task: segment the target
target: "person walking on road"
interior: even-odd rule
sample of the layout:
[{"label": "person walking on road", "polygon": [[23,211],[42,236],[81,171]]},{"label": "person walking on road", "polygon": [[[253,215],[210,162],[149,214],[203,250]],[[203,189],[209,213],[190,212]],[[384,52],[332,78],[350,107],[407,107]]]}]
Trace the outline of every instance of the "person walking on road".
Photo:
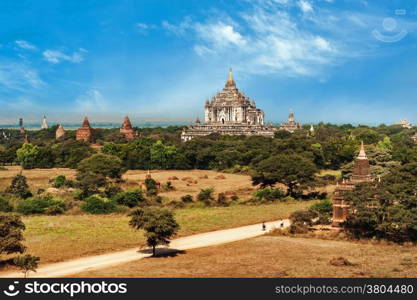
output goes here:
[{"label": "person walking on road", "polygon": [[262,224],[262,231],[265,231],[266,229],[266,225],[264,221]]}]

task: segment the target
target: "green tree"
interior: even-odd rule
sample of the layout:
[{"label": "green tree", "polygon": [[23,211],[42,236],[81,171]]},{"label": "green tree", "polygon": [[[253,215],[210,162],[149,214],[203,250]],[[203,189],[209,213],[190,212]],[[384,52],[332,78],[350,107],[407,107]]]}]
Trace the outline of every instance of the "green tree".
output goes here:
[{"label": "green tree", "polygon": [[177,148],[174,146],[164,145],[162,141],[160,140],[159,140],[151,146],[150,151],[151,156],[152,168],[157,169],[170,169],[173,164],[174,158],[177,152]]},{"label": "green tree", "polygon": [[23,230],[25,230],[25,226],[22,221],[20,216],[16,214],[4,213],[0,213],[0,254],[23,253],[26,248],[22,242],[24,241],[23,234]]},{"label": "green tree", "polygon": [[0,197],[0,212],[9,212],[13,211],[13,207],[7,199]]},{"label": "green tree", "polygon": [[261,187],[271,186],[277,183],[280,183],[286,185],[288,189],[288,195],[293,196],[294,194],[295,188],[301,185],[306,186],[312,185],[318,170],[312,161],[300,155],[296,154],[284,155],[286,154],[278,154],[262,161],[254,167],[254,171],[252,174],[252,181],[253,185],[261,184]]},{"label": "green tree", "polygon": [[30,143],[24,143],[21,148],[17,150],[16,155],[17,153],[17,160],[20,165],[25,169],[31,169],[36,168],[37,164],[38,157],[40,153],[40,148]]},{"label": "green tree", "polygon": [[83,160],[78,164],[77,168],[77,172],[83,174],[81,173],[88,174],[101,175],[107,178],[116,179],[120,179],[122,175],[126,170],[123,166],[121,160],[117,157],[112,155],[102,154],[95,154],[90,157]]},{"label": "green tree", "polygon": [[18,267],[19,267],[24,275],[25,279],[30,271],[36,272],[40,259],[39,257],[28,254],[22,256],[18,256],[13,259],[13,263]]},{"label": "green tree", "polygon": [[17,174],[12,180],[11,184],[6,190],[6,192],[17,196],[23,199],[25,199],[32,196],[32,193],[30,192],[26,177],[25,176],[21,174]]},{"label": "green tree", "polygon": [[130,215],[131,219],[128,224],[135,229],[141,229],[145,230],[145,236],[147,240],[147,245],[152,248],[153,257],[156,253],[156,245],[169,245],[170,241],[169,239],[175,235],[179,229],[179,225],[176,221],[173,215],[169,210],[160,208],[150,207],[151,208],[138,209],[134,210]]}]

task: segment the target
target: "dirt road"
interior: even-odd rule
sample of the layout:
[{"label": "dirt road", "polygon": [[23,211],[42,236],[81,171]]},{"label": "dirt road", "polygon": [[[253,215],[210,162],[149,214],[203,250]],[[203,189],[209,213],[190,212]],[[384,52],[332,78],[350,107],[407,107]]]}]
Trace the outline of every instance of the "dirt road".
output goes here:
[{"label": "dirt road", "polygon": [[[39,278],[68,276],[90,270],[98,269],[127,262],[136,260],[150,256],[150,253],[140,251],[136,248],[123,251],[87,257],[46,265],[39,268],[36,273],[31,272],[28,277],[35,277]],[[266,231],[262,231],[262,224],[258,224],[204,233],[176,239],[171,242],[169,249],[186,250],[195,248],[211,246],[259,236],[274,228],[279,228],[282,221],[278,221],[270,222],[266,222]],[[22,277],[22,273],[17,272],[1,273],[0,277]],[[289,220],[284,220],[284,227],[289,227]]]}]

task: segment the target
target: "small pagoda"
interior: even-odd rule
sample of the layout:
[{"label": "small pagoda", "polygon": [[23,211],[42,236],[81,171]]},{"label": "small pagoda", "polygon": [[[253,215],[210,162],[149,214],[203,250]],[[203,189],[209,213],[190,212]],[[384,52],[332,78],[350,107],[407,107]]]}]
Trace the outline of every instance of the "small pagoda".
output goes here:
[{"label": "small pagoda", "polygon": [[344,180],[342,184],[338,184],[333,196],[333,213],[332,226],[339,227],[341,223],[345,221],[348,213],[348,209],[350,205],[349,201],[346,201],[344,196],[347,191],[353,190],[358,183],[367,182],[372,182],[373,180],[370,172],[370,168],[369,161],[366,154],[365,149],[363,142],[362,141],[360,148],[359,154],[355,160],[355,163],[352,176],[348,180]]},{"label": "small pagoda", "polygon": [[78,141],[91,142],[93,138],[94,132],[93,128],[91,127],[87,116],[85,116],[83,122],[82,126],[76,131],[76,140]]},{"label": "small pagoda", "polygon": [[295,120],[294,113],[290,110],[288,121],[286,122],[281,123],[280,127],[279,128],[280,130],[284,130],[289,132],[292,133],[297,130],[301,129],[301,125],[297,122]]},{"label": "small pagoda", "polygon": [[120,133],[124,135],[127,140],[131,140],[135,138],[140,136],[140,135],[136,130],[136,133],[133,129],[132,125],[128,116],[125,116],[124,121],[120,129]]},{"label": "small pagoda", "polygon": [[57,129],[55,133],[56,134],[56,138],[57,140],[64,136],[65,135],[65,131],[62,125],[60,124]]}]

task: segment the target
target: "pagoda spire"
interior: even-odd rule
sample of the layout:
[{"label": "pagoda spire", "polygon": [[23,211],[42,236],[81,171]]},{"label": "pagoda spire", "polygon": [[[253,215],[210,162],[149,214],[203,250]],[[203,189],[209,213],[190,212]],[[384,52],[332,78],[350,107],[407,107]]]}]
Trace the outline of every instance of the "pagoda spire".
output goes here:
[{"label": "pagoda spire", "polygon": [[236,85],[233,78],[232,68],[229,68],[229,74],[226,84],[227,87],[232,86],[232,87],[236,87]]},{"label": "pagoda spire", "polygon": [[363,141],[361,141],[361,145],[358,157],[356,158],[361,159],[367,159],[367,158],[364,145]]},{"label": "pagoda spire", "polygon": [[83,127],[90,127],[89,120],[87,116],[85,116],[83,120],[82,128]]}]

